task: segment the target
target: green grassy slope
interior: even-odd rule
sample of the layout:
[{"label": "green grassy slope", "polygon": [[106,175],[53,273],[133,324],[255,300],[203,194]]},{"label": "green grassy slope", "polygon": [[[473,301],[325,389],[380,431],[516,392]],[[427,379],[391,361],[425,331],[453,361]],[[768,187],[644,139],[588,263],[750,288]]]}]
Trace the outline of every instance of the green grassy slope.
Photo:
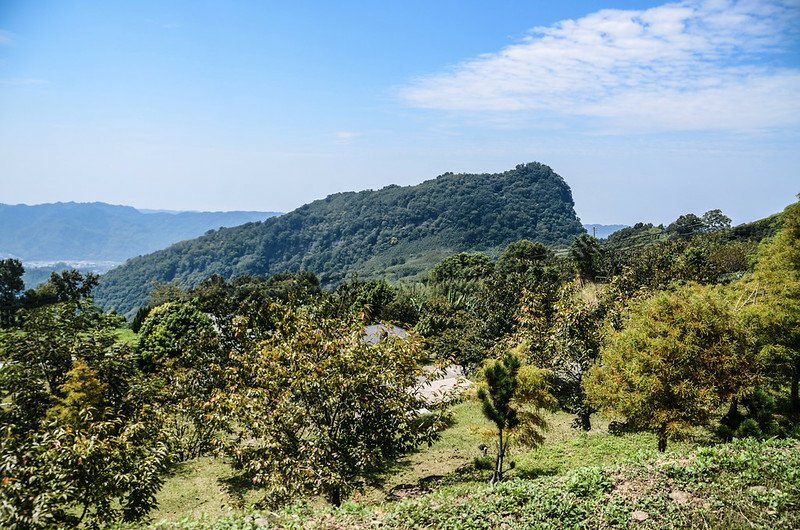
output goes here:
[{"label": "green grassy slope", "polygon": [[[382,486],[363,492],[337,510],[315,500],[276,512],[254,510],[259,493],[234,480],[234,473],[222,459],[204,458],[186,464],[169,480],[159,496],[160,507],[149,525],[128,526],[124,528],[205,529],[273,528],[319,528],[323,529],[393,528],[795,528],[800,524],[800,444],[796,441],[745,441],[711,446],[700,430],[695,438],[670,446],[665,454],[655,453],[656,437],[646,433],[630,433],[619,437],[607,433],[607,421],[600,417],[594,418],[595,428],[586,434],[570,428],[572,417],[564,412],[550,415],[545,445],[530,451],[515,446],[510,457],[518,464],[507,482],[495,487],[487,484],[489,473],[465,467],[478,454],[477,445],[486,440],[484,430],[488,426],[476,402],[468,401],[454,407],[453,425],[432,445],[402,459],[385,475]],[[402,484],[409,485],[397,492],[401,500],[387,503],[385,493]]]},{"label": "green grassy slope", "polygon": [[189,517],[177,520],[163,520],[148,527],[166,529],[207,529],[282,528],[325,529],[396,528],[498,529],[625,528],[659,529],[710,528],[717,529],[800,528],[800,447],[796,441],[776,441],[760,442],[747,440],[685,452],[668,452],[664,455],[643,451],[631,456],[627,462],[603,466],[584,466],[534,478],[516,478],[495,486],[484,483],[459,483],[443,486],[433,492],[391,503],[373,504],[350,502],[338,509],[308,506],[296,507],[277,512],[240,513],[219,517]]}]

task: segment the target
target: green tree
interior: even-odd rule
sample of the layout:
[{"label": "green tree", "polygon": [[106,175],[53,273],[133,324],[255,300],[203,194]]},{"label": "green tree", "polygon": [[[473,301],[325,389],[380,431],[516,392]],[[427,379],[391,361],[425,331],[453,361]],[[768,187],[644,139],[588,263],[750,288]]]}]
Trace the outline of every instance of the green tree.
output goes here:
[{"label": "green tree", "polygon": [[501,482],[506,471],[505,460],[511,434],[517,433],[521,442],[529,446],[536,446],[543,442],[541,431],[547,426],[541,409],[553,407],[554,400],[547,390],[545,379],[545,372],[530,365],[523,366],[515,354],[508,351],[501,360],[489,360],[481,371],[485,384],[479,388],[477,396],[481,403],[484,416],[494,424],[496,429],[496,458],[491,483]]},{"label": "green tree", "polygon": [[301,493],[323,494],[336,506],[352,491],[360,487],[392,459],[415,446],[424,434],[418,429],[419,400],[409,389],[417,386],[423,354],[416,339],[390,337],[373,345],[363,341],[363,326],[357,318],[337,319],[314,307],[296,308],[281,306],[283,314],[272,336],[260,346],[236,356],[237,369],[227,372],[232,378],[226,391],[220,391],[211,398],[219,416],[226,419],[233,432],[232,443],[227,449],[237,465],[254,483],[265,487],[268,499],[277,504]]},{"label": "green tree", "polygon": [[547,339],[543,365],[551,370],[554,392],[564,410],[577,415],[575,425],[586,431],[591,430],[591,415],[596,411],[587,398],[584,386],[584,379],[599,358],[610,300],[607,293],[597,293],[596,286],[592,285],[579,289],[572,285],[568,285],[563,288],[555,309],[553,320]]},{"label": "green tree", "polygon": [[486,255],[478,253],[465,253],[467,252],[453,255],[443,260],[431,269],[429,273],[429,278],[432,283],[439,284],[445,284],[453,282],[475,281],[483,279],[490,275],[493,272],[494,264]]},{"label": "green tree", "polygon": [[788,206],[783,213],[783,226],[773,238],[764,241],[759,248],[753,272],[736,285],[741,293],[742,319],[757,332],[759,345],[763,348],[767,363],[767,372],[771,379],[779,384],[790,384],[790,409],[800,413],[800,201]]},{"label": "green tree", "polygon": [[602,351],[600,365],[592,368],[585,384],[590,401],[600,409],[622,414],[632,427],[657,433],[659,451],[665,451],[669,439],[676,439],[688,427],[706,424],[722,404],[747,394],[753,389],[756,377],[755,355],[729,306],[716,291],[708,287],[689,285],[655,295],[632,309],[630,317],[621,331],[612,333]]},{"label": "green tree", "polygon": [[143,517],[156,503],[155,495],[162,483],[169,458],[157,418],[152,415],[147,402],[147,382],[140,377],[133,352],[126,346],[116,343],[112,326],[117,321],[99,314],[86,300],[57,303],[25,311],[23,329],[10,341],[4,341],[0,350],[0,394],[3,398],[0,417],[0,527],[16,529],[43,528],[94,527],[120,520],[132,521]]},{"label": "green tree", "polygon": [[498,259],[494,274],[483,283],[477,302],[476,313],[481,325],[481,334],[486,342],[493,343],[514,331],[522,293],[527,292],[535,293],[542,313],[546,319],[551,318],[553,305],[557,297],[561,281],[558,271],[545,261],[551,256],[543,244],[522,240],[510,244]]},{"label": "green tree", "polygon": [[24,287],[22,277],[24,273],[24,269],[21,262],[15,259],[9,259],[0,260],[0,328],[12,326],[15,322],[15,315],[18,305],[18,297]]},{"label": "green tree", "polygon": [[78,303],[91,297],[94,289],[99,284],[99,275],[90,272],[85,275],[78,270],[72,269],[59,272],[52,272],[48,281],[33,289],[28,289],[21,298],[21,305],[27,308],[36,308],[61,302]]},{"label": "green tree", "polygon": [[703,231],[705,227],[705,225],[702,219],[693,213],[682,215],[667,227],[666,232],[672,237],[687,237]]},{"label": "green tree", "polygon": [[580,278],[585,281],[594,281],[600,272],[602,265],[602,251],[597,239],[587,234],[582,234],[574,239],[570,249],[570,255],[574,261]]},{"label": "green tree", "polygon": [[207,403],[213,392],[223,386],[222,373],[227,365],[227,357],[221,348],[218,335],[211,320],[190,302],[168,302],[152,310],[142,325],[138,348],[145,372],[152,378],[157,387],[153,399],[155,412],[160,414],[163,428],[169,435],[170,451],[181,461],[199,456],[210,449],[213,435],[219,426],[207,413]]},{"label": "green tree", "polygon": [[706,212],[702,215],[701,220],[703,224],[703,231],[708,232],[715,232],[731,228],[731,219],[727,216],[719,209],[715,209]]}]

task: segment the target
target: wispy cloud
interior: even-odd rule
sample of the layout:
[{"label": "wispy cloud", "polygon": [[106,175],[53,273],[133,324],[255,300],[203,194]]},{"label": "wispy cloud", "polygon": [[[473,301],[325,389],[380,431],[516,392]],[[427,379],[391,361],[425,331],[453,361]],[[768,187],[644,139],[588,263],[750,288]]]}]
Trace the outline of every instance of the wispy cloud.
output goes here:
[{"label": "wispy cloud", "polygon": [[552,26],[534,28],[527,38],[496,53],[486,54],[457,65],[449,71],[421,78],[401,90],[401,97],[413,107],[477,113],[493,116],[518,113],[589,117],[604,125],[639,130],[755,129],[800,124],[800,68],[775,65],[773,60],[783,52],[797,53],[800,4],[791,0],[689,0],[645,10],[602,10],[579,19],[562,21]]},{"label": "wispy cloud", "polygon": [[12,36],[10,32],[2,30],[0,30],[0,45],[8,45],[12,43]]},{"label": "wispy cloud", "polygon": [[334,139],[337,144],[350,144],[358,138],[362,136],[362,133],[358,132],[348,131],[339,131],[334,134]]}]

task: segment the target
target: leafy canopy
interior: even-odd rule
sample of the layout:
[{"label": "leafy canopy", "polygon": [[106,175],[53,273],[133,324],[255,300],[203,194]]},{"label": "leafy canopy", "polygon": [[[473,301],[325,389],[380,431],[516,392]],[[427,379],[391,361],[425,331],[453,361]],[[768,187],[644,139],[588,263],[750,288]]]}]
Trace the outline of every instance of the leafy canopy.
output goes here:
[{"label": "leafy canopy", "polygon": [[664,451],[669,438],[677,438],[689,427],[706,424],[721,404],[733,398],[747,394],[754,387],[756,372],[753,350],[728,305],[716,289],[698,285],[689,285],[656,294],[631,310],[630,316],[623,330],[611,334],[602,350],[600,365],[592,368],[585,385],[590,399],[598,408],[621,414],[632,427],[656,432],[659,437],[659,450]]}]

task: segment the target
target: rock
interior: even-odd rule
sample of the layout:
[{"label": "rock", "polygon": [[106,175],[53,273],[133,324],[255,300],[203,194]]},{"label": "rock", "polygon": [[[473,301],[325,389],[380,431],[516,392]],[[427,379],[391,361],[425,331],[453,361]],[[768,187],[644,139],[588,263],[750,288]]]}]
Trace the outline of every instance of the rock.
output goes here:
[{"label": "rock", "polygon": [[643,511],[638,510],[631,513],[631,519],[637,521],[642,522],[648,519],[649,519],[649,514]]}]

